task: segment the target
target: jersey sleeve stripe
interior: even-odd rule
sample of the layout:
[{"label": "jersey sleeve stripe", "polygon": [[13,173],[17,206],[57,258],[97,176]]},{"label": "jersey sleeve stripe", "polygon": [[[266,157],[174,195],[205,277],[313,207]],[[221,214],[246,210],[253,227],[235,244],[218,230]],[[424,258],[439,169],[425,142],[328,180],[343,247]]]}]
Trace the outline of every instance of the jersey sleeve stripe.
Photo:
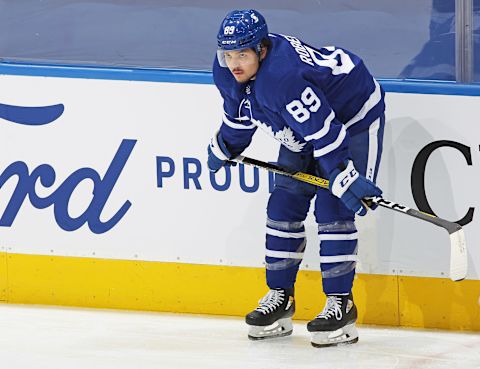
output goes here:
[{"label": "jersey sleeve stripe", "polygon": [[368,154],[366,174],[367,179],[374,181],[375,175],[377,170],[376,165],[378,154],[378,133],[380,126],[380,117],[370,125],[369,130],[368,150]]},{"label": "jersey sleeve stripe", "polygon": [[323,137],[329,132],[331,123],[334,119],[335,118],[335,114],[332,110],[330,114],[325,120],[324,125],[319,131],[310,135],[304,137],[305,141],[317,140]]},{"label": "jersey sleeve stripe", "polygon": [[349,128],[351,126],[356,123],[365,118],[369,111],[373,108],[380,102],[381,98],[381,91],[380,86],[374,78],[373,80],[375,87],[375,89],[368,99],[357,114],[347,122],[345,123],[345,127]]},{"label": "jersey sleeve stripe", "polygon": [[231,128],[236,129],[243,130],[248,129],[252,129],[256,127],[254,124],[246,125],[232,122],[232,121],[227,118],[226,114],[224,114],[223,119],[223,123],[224,123]]},{"label": "jersey sleeve stripe", "polygon": [[325,155],[333,151],[339,147],[340,147],[344,140],[346,135],[346,129],[343,125],[336,140],[332,143],[320,149],[315,150],[314,153],[314,157],[317,158]]}]

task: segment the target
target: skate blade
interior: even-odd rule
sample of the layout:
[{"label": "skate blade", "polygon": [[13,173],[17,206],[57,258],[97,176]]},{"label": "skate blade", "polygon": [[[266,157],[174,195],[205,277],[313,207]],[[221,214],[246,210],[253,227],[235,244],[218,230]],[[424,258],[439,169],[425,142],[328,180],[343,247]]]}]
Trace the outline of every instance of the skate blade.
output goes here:
[{"label": "skate blade", "polygon": [[314,347],[320,348],[341,345],[353,344],[358,342],[358,333],[354,322],[348,325],[335,331],[329,332],[328,331],[322,332],[312,332],[311,344]]},{"label": "skate blade", "polygon": [[279,320],[272,324],[268,326],[250,326],[248,337],[251,340],[261,340],[282,337],[291,335],[293,331],[292,318],[285,318]]}]

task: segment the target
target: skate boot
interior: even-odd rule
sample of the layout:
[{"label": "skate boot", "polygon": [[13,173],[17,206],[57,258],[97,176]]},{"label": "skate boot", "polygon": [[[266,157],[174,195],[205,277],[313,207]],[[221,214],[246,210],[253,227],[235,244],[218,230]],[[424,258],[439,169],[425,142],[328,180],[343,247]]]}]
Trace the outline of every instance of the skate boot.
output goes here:
[{"label": "skate boot", "polygon": [[270,338],[286,336],[291,334],[293,330],[292,321],[292,317],[295,311],[294,291],[292,287],[291,289],[271,289],[259,302],[259,306],[253,311],[246,315],[246,323],[250,326],[248,338],[254,340],[258,340]]},{"label": "skate boot", "polygon": [[333,346],[341,344],[352,344],[358,342],[358,334],[355,325],[357,317],[357,310],[353,300],[352,292],[348,295],[328,295],[326,305],[321,313],[314,319],[308,323],[307,327],[308,331],[312,333],[311,344],[315,347],[322,347]]}]

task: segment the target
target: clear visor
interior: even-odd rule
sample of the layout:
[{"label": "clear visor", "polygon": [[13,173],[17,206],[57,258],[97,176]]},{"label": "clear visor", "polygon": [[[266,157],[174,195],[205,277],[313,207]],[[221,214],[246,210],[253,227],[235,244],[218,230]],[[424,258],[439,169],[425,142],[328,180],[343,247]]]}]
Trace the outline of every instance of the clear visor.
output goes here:
[{"label": "clear visor", "polygon": [[[232,52],[233,53],[242,53],[242,51],[250,50],[252,49],[247,47],[247,48],[238,49],[234,50],[227,50],[217,49],[217,59],[221,67],[229,67],[227,66],[226,57],[226,53]],[[257,55],[258,58],[260,58],[261,46],[260,44],[255,47],[255,48]],[[243,58],[242,61],[243,59],[245,62],[249,59],[247,58]],[[252,62],[251,58],[249,62]]]},{"label": "clear visor", "polygon": [[225,58],[225,50],[219,49],[217,49],[217,59],[221,67],[227,67],[226,61]]}]

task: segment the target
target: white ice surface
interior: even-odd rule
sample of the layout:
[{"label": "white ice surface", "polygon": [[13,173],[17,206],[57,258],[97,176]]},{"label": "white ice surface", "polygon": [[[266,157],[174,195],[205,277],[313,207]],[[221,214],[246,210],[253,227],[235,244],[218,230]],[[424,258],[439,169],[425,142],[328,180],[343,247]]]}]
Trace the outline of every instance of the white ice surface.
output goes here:
[{"label": "white ice surface", "polygon": [[247,328],[242,319],[236,318],[173,314],[14,305],[0,304],[0,368],[9,369],[150,369],[283,369],[322,368],[337,369],[467,369],[480,368],[480,334],[359,326],[360,342],[354,345],[319,349],[311,347],[305,322],[295,322],[293,336],[267,341],[248,341]]}]

